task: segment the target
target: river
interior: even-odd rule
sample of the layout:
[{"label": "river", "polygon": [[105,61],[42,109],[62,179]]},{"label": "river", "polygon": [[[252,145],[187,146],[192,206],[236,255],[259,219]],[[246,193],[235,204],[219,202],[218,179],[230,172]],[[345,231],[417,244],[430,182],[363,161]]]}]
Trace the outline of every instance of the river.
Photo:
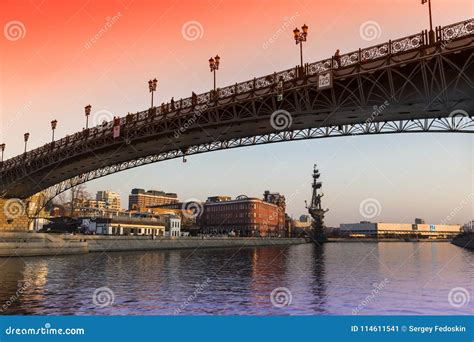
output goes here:
[{"label": "river", "polygon": [[108,253],[96,253],[72,256],[13,258],[0,258],[0,310],[2,314],[41,315],[250,315],[323,315],[327,314],[390,315],[431,315],[472,314],[474,310],[474,252],[443,242],[387,242],[373,243],[344,242],[326,244],[322,247],[308,244],[279,247],[240,248]]}]

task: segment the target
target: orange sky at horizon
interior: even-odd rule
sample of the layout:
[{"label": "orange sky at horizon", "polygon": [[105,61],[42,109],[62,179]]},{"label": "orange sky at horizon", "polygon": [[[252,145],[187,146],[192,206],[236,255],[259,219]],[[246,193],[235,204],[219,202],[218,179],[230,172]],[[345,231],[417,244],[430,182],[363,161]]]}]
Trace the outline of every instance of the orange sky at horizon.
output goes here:
[{"label": "orange sky at horizon", "polygon": [[[24,38],[12,41],[3,36],[0,40],[1,56],[1,114],[0,139],[9,145],[7,156],[20,152],[23,132],[31,132],[31,149],[49,140],[49,121],[56,118],[59,122],[57,133],[58,138],[84,127],[83,107],[90,102],[94,111],[108,111],[121,116],[130,111],[144,110],[150,101],[146,83],[149,78],[158,77],[157,103],[191,95],[191,91],[204,92],[212,88],[212,80],[206,60],[217,53],[222,56],[218,79],[219,85],[224,86],[295,66],[299,60],[298,50],[293,41],[291,30],[306,23],[309,27],[308,41],[304,45],[304,60],[310,62],[328,57],[338,48],[345,52],[421,31],[428,26],[427,7],[414,0],[382,1],[337,0],[330,2],[306,1],[158,1],[62,1],[54,0],[32,1],[2,1],[1,22],[3,27],[12,21],[20,21],[24,26]],[[444,25],[466,19],[473,8],[470,0],[433,1],[433,14],[435,25]],[[359,32],[360,25],[368,21],[374,21],[380,25],[380,36],[371,41],[364,41]],[[202,28],[197,40],[186,40],[182,33],[183,24],[196,21]],[[90,44],[91,39],[105,27],[108,18],[117,17],[95,43]]]}]

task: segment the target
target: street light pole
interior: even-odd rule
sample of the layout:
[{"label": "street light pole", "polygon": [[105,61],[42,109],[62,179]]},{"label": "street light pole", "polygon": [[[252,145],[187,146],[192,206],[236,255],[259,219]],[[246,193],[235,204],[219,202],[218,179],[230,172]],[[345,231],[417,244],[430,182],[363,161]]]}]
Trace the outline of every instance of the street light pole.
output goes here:
[{"label": "street light pole", "polygon": [[55,130],[57,126],[57,120],[53,120],[52,122],[51,120],[52,136],[52,142],[54,142],[54,136]]},{"label": "street light pole", "polygon": [[429,32],[429,42],[430,44],[434,44],[435,40],[435,34],[433,28],[432,19],[431,0],[421,0],[421,3],[422,5],[428,2],[429,16],[430,29]]},{"label": "street light pole", "polygon": [[149,91],[151,94],[151,108],[153,108],[154,96],[154,92],[156,91],[157,85],[157,80],[155,77],[153,80],[149,80],[148,83],[149,87]]},{"label": "street light pole", "polygon": [[213,78],[214,82],[213,87],[215,93],[216,90],[216,70],[218,70],[219,69],[220,59],[219,55],[217,55],[213,58],[212,56],[209,60],[210,71],[213,72]]},{"label": "street light pole", "polygon": [[300,61],[302,69],[303,67],[303,54],[302,43],[307,40],[308,26],[305,24],[301,27],[302,31],[301,31],[297,28],[296,27],[293,31],[294,35],[295,43],[300,45]]},{"label": "street light pole", "polygon": [[3,163],[4,158],[5,144],[6,143],[2,143],[0,146],[1,152],[1,162]]},{"label": "street light pole", "polygon": [[90,104],[85,107],[86,125],[86,129],[88,129],[88,118],[91,112],[91,106]]},{"label": "street light pole", "polygon": [[30,135],[29,133],[25,133],[24,136],[24,140],[25,144],[24,149],[24,153],[26,153],[27,145],[28,140]]}]

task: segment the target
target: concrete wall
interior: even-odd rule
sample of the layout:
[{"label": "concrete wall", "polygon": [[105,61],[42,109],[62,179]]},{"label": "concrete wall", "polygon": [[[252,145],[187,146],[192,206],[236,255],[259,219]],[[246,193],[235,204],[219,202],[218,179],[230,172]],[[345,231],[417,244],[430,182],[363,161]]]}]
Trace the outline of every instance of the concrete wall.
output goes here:
[{"label": "concrete wall", "polygon": [[152,239],[151,236],[97,236],[75,235],[59,235],[40,233],[5,233],[0,233],[0,257],[11,256],[39,256],[73,254],[82,254],[90,252],[101,252],[151,250],[199,248],[242,247],[283,245],[298,244],[305,243],[305,239],[277,238],[205,238],[205,239],[194,237],[166,238],[160,238]]},{"label": "concrete wall", "polygon": [[380,231],[412,231],[412,224],[402,223],[377,223],[377,230]]}]

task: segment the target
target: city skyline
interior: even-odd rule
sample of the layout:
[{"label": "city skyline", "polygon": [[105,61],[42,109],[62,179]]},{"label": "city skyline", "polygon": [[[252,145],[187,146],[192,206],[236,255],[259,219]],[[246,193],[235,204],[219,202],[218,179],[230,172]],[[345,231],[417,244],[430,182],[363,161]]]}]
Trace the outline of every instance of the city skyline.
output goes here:
[{"label": "city skyline", "polygon": [[[428,27],[427,7],[407,0],[384,5],[381,1],[364,1],[364,13],[355,10],[361,2],[339,1],[329,5],[312,2],[297,5],[283,1],[260,16],[257,11],[245,12],[245,8],[225,3],[162,3],[156,12],[148,11],[145,4],[80,3],[74,8],[52,1],[37,6],[25,1],[19,4],[7,1],[8,15],[2,14],[2,23],[17,19],[25,25],[25,37],[17,41],[1,40],[2,54],[1,126],[0,141],[6,143],[6,159],[23,151],[23,132],[30,132],[29,150],[50,141],[49,120],[58,119],[57,138],[84,128],[84,105],[92,104],[92,124],[100,123],[100,119],[144,109],[149,105],[148,79],[159,78],[155,103],[167,102],[172,96],[176,99],[209,90],[213,85],[206,60],[217,53],[223,58],[216,78],[219,87],[294,66],[300,61],[291,32],[294,26],[309,25],[309,34],[303,48],[305,61],[310,62],[331,56],[338,47],[343,53],[417,32]],[[323,206],[329,208],[327,225],[364,220],[359,205],[368,198],[380,202],[380,213],[375,219],[412,222],[415,217],[423,217],[429,222],[464,223],[472,219],[473,167],[473,138],[465,135],[420,134],[327,139],[252,147],[189,157],[186,164],[176,160],[145,166],[87,183],[88,190],[119,189],[123,199],[132,187],[161,188],[176,192],[184,200],[221,194],[235,196],[243,194],[260,198],[264,190],[278,191],[287,197],[288,212],[296,217],[305,213],[304,201],[310,199],[310,173],[313,162],[320,165],[324,191]],[[433,5],[434,25],[442,25],[466,19],[473,5],[468,1],[439,1]],[[362,24],[376,22],[374,38],[361,35]],[[196,39],[183,33],[186,23],[193,23],[197,31]],[[94,42],[90,40],[107,22],[112,26]],[[397,17],[402,15],[406,23],[401,29]],[[53,25],[40,26],[46,17]],[[268,2],[263,1],[251,6],[267,6]],[[55,25],[61,25],[61,32],[54,32]],[[84,16],[91,20],[81,26]],[[130,183],[128,191],[121,189]],[[137,185],[137,179],[146,180]],[[327,13],[323,17],[314,13]]]}]

